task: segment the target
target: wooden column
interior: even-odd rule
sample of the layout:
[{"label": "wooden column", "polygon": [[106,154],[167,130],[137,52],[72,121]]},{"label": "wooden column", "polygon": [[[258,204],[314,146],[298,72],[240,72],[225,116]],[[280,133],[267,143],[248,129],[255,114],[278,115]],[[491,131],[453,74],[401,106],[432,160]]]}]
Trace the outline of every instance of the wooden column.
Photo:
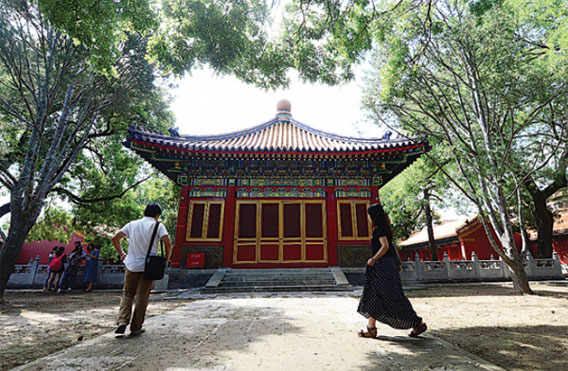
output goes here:
[{"label": "wooden column", "polygon": [[179,268],[181,265],[181,252],[182,242],[185,241],[185,237],[187,232],[188,215],[189,199],[189,186],[182,186],[180,193],[180,200],[178,210],[178,216],[175,234],[175,240],[172,255],[172,268]]},{"label": "wooden column", "polygon": [[372,186],[370,187],[371,195],[371,204],[380,203],[379,192],[379,187],[377,186]]},{"label": "wooden column", "polygon": [[335,186],[328,186],[325,188],[326,192],[326,200],[327,222],[327,232],[328,244],[327,248],[328,252],[328,264],[331,266],[338,266],[337,234],[337,204],[335,194]]},{"label": "wooden column", "polygon": [[236,185],[229,185],[227,191],[227,197],[226,199],[223,228],[223,260],[222,267],[230,267],[233,262],[233,250],[236,213]]}]

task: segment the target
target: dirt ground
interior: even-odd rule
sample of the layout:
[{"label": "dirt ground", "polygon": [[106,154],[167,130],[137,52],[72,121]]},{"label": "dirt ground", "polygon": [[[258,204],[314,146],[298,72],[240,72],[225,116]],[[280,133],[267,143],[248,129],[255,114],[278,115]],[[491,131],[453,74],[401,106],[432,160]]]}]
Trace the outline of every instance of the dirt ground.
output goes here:
[{"label": "dirt ground", "polygon": [[[24,292],[7,292],[4,297],[6,304],[0,306],[0,370],[6,370],[26,363],[110,331],[114,329],[117,312],[120,301],[120,292],[98,291],[86,293],[59,294],[28,291]],[[151,301],[147,311],[147,316],[157,315],[173,309],[184,303],[178,301]]]},{"label": "dirt ground", "polygon": [[[531,283],[536,296],[514,296],[510,284],[462,285],[452,285],[436,286],[407,292],[418,314],[423,317],[430,327],[430,333],[502,367],[511,370],[524,370],[528,369],[551,370],[568,369],[568,282],[555,283]],[[0,307],[0,370],[9,369],[112,330],[120,297],[120,292],[97,292],[60,295],[37,292],[10,292],[5,295],[6,305]],[[169,311],[188,302],[178,300],[158,301],[152,300],[147,313],[151,316]]]},{"label": "dirt ground", "polygon": [[427,290],[410,291],[408,295],[418,314],[423,317],[430,327],[430,333],[484,359],[509,370],[568,370],[568,282],[550,283],[530,283],[535,295],[525,296],[513,295],[511,284],[500,284],[434,287]]}]

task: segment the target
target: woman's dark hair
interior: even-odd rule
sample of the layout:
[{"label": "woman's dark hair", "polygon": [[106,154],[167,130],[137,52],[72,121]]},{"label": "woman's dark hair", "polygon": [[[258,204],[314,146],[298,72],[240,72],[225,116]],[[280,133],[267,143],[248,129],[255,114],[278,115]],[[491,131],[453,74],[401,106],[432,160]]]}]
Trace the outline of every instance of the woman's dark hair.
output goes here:
[{"label": "woman's dark hair", "polygon": [[65,251],[65,247],[63,246],[59,246],[57,249],[56,255],[59,256],[61,256]]},{"label": "woman's dark hair", "polygon": [[151,203],[149,204],[148,204],[144,212],[144,216],[149,217],[155,217],[162,214],[162,209],[160,205],[156,203]]},{"label": "woman's dark hair", "polygon": [[392,237],[393,235],[389,219],[385,212],[383,208],[380,204],[373,204],[367,210],[370,217],[372,221],[374,227],[384,225],[387,232],[387,236],[390,241],[392,241]]},{"label": "woman's dark hair", "polygon": [[99,246],[92,242],[91,241],[88,245],[90,248],[95,249],[100,249],[100,246]]},{"label": "woman's dark hair", "polygon": [[82,245],[80,241],[75,241],[75,247],[74,251],[78,251],[82,250]]}]

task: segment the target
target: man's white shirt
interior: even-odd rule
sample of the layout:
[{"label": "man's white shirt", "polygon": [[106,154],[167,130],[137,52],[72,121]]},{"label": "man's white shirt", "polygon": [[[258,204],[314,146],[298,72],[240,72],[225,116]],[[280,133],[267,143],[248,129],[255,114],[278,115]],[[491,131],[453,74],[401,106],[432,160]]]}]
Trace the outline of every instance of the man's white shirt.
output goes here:
[{"label": "man's white shirt", "polygon": [[[154,218],[150,217],[143,217],[143,218],[130,222],[120,229],[129,239],[129,244],[127,256],[124,261],[124,263],[127,269],[132,272],[144,272],[145,259],[152,235],[156,222]],[[156,255],[157,253],[160,239],[168,234],[168,233],[164,225],[160,223],[152,245],[151,255]]]}]

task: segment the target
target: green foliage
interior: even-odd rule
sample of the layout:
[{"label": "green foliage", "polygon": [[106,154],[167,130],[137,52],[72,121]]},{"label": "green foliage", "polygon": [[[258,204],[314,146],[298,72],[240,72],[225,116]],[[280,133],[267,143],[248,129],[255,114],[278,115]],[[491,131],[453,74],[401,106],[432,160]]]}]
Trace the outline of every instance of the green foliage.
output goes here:
[{"label": "green foliage", "polygon": [[269,42],[267,34],[270,10],[265,1],[251,0],[228,1],[178,0],[167,0],[162,2],[162,26],[150,41],[150,55],[152,60],[157,62],[160,67],[179,76],[197,66],[207,64],[217,72],[225,74],[232,73],[245,82],[254,83],[265,88],[285,85],[289,82],[285,72],[289,67],[285,53],[274,44]]},{"label": "green foliage", "polygon": [[[90,50],[90,62],[100,70],[115,73],[114,61],[122,54],[119,45],[127,39],[129,34],[137,33],[145,35],[156,29],[159,23],[159,14],[153,1],[145,0],[113,1],[83,0],[38,0],[41,10],[53,26],[67,33],[75,42]],[[19,1],[24,6],[27,1]]]},{"label": "green foliage", "polygon": [[[165,226],[173,240],[177,218],[177,204],[179,200],[179,187],[167,179],[162,175],[150,172],[151,178],[128,192],[123,197],[110,200],[91,203],[82,203],[75,206],[73,210],[79,224],[92,239],[101,238],[106,241],[99,241],[102,246],[108,245],[109,239],[120,228],[130,221],[141,218],[147,203],[156,202],[162,206],[163,214],[160,220]],[[107,184],[102,184],[83,194],[96,197],[109,189]],[[124,189],[126,183],[110,185],[111,192],[116,192],[120,189]],[[133,171],[141,171],[140,166],[133,168]],[[150,171],[143,167],[143,171]]]},{"label": "green foliage", "polygon": [[72,215],[61,207],[55,206],[50,202],[43,212],[37,222],[30,231],[26,238],[26,242],[35,241],[40,241],[44,240],[51,241],[59,241],[66,245],[75,231],[75,227]]}]

